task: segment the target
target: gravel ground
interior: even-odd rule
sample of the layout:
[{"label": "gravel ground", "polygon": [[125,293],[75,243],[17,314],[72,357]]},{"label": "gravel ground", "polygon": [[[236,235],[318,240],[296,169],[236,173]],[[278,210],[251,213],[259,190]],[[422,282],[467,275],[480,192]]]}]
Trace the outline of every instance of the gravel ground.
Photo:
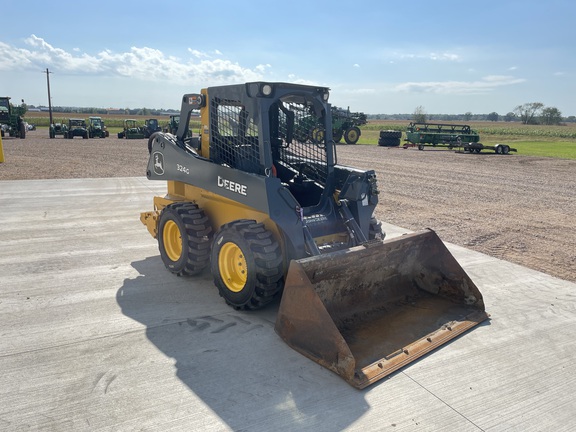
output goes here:
[{"label": "gravel ground", "polygon": [[[470,154],[427,148],[423,151],[411,149],[339,145],[337,149],[339,163],[376,171],[381,192],[377,215],[383,221],[414,230],[432,228],[446,241],[543,272],[576,283],[576,233],[574,219],[576,212],[576,161],[515,155],[502,156],[490,153]],[[29,131],[25,140],[9,138],[3,140],[5,162],[0,164],[0,180],[119,177],[144,176],[148,158],[147,140],[120,140],[114,136],[104,139],[48,139],[46,130]]]}]

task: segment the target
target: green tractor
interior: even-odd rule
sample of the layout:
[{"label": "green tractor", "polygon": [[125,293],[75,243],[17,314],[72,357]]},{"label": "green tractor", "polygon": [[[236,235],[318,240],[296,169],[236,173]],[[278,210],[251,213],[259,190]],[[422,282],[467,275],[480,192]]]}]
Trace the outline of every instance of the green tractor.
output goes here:
[{"label": "green tractor", "polygon": [[68,121],[68,129],[64,136],[65,138],[72,139],[77,136],[83,137],[81,138],[88,139],[88,131],[86,122],[84,119],[72,118]]},{"label": "green tractor", "polygon": [[149,138],[153,133],[162,131],[162,129],[157,119],[153,118],[151,119],[146,119],[145,122],[144,129],[143,127],[144,138]]},{"label": "green tractor", "polygon": [[52,139],[56,137],[58,135],[62,135],[63,137],[67,137],[68,129],[68,125],[64,123],[54,123],[50,125],[49,132],[49,137]]},{"label": "green tractor", "polygon": [[178,114],[174,115],[170,115],[169,121],[167,125],[164,128],[164,132],[167,132],[172,134],[175,135],[178,129],[179,124],[180,120],[180,116],[181,115]]},{"label": "green tractor", "polygon": [[324,129],[317,119],[311,115],[303,115],[295,125],[294,130],[294,135],[300,142],[305,143],[321,143],[324,139]]},{"label": "green tractor", "polygon": [[109,133],[101,117],[91,116],[88,120],[88,134],[89,138],[105,138],[109,136]]},{"label": "green tractor", "polygon": [[27,110],[26,106],[22,99],[22,103],[19,107],[13,106],[10,102],[11,97],[0,97],[0,124],[2,124],[1,131],[1,136],[4,137],[6,131],[10,135],[8,136],[24,139],[26,135],[26,124],[23,117]]},{"label": "green tractor", "polygon": [[359,126],[363,125],[367,123],[367,118],[366,114],[359,112],[354,113],[350,112],[349,108],[345,110],[332,105],[331,109],[332,115],[332,122],[333,138],[334,142],[339,143],[343,137],[347,144],[356,144],[360,138],[361,132]]},{"label": "green tractor", "polygon": [[144,138],[143,127],[139,126],[137,120],[133,119],[124,119],[124,127],[122,132],[118,132],[118,139],[140,139]]},{"label": "green tractor", "polygon": [[[347,144],[356,144],[360,138],[361,132],[359,126],[363,125],[367,123],[367,116],[363,113],[351,113],[349,109],[345,110],[334,106],[331,107],[332,125],[332,138],[335,143],[339,143],[343,137]],[[294,134],[300,142],[306,142],[319,143],[325,140],[325,130],[321,124],[311,116],[303,116],[295,126]]]},{"label": "green tractor", "polygon": [[[168,133],[172,133],[170,134],[176,135],[179,125],[180,121],[180,117],[179,113],[174,115],[170,115],[169,120],[169,122],[164,126],[163,131],[163,132]],[[189,129],[187,133],[188,138],[193,136],[192,130]]]}]

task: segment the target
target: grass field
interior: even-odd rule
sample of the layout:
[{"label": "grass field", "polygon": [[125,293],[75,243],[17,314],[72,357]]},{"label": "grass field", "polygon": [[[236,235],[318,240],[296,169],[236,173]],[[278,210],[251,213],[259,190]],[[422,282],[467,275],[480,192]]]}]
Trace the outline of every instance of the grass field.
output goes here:
[{"label": "grass field", "polygon": [[[517,149],[519,155],[550,157],[569,159],[576,159],[576,123],[569,123],[563,126],[524,125],[519,123],[503,122],[466,122],[480,134],[481,142],[486,145],[493,145],[497,143],[507,144]],[[405,132],[409,122],[374,120],[361,127],[362,134],[359,143],[377,145],[380,130],[393,129]],[[133,118],[137,120],[143,125],[146,118],[157,118],[162,126],[168,123],[169,116],[138,116],[116,115],[99,115],[104,119],[110,133],[115,134],[122,129],[124,119]],[[33,112],[26,116],[27,121],[40,127],[48,127],[49,123],[48,112]],[[90,115],[84,114],[71,114],[64,116],[61,112],[53,116],[54,122],[67,122],[69,117],[86,118]],[[199,129],[198,121],[192,124],[194,132]]]}]

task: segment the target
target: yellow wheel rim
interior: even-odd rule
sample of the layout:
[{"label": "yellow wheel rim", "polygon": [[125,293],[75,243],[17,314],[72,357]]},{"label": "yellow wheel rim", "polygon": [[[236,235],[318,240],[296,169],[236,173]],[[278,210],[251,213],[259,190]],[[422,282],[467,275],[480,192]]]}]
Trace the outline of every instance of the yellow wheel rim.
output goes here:
[{"label": "yellow wheel rim", "polygon": [[354,141],[358,139],[358,135],[356,131],[355,130],[351,130],[348,135],[348,137],[350,141]]},{"label": "yellow wheel rim", "polygon": [[223,245],[220,251],[218,259],[218,263],[220,274],[224,283],[229,290],[233,292],[240,292],[245,286],[247,279],[247,265],[246,260],[242,251],[236,244],[229,242]]},{"label": "yellow wheel rim", "polygon": [[324,139],[324,130],[320,128],[314,128],[312,132],[312,136],[316,144],[317,143],[323,143]]},{"label": "yellow wheel rim", "polygon": [[173,220],[168,220],[165,224],[163,230],[163,240],[164,248],[169,259],[175,262],[179,260],[182,254],[182,240],[180,231],[177,224]]}]

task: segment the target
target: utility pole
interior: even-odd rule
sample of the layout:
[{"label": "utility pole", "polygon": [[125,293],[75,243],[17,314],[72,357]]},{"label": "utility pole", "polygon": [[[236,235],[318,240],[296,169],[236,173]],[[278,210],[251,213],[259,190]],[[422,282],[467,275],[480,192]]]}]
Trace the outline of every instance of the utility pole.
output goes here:
[{"label": "utility pole", "polygon": [[47,77],[48,102],[49,108],[49,117],[50,125],[54,124],[53,123],[52,110],[51,102],[50,87],[49,75],[51,72],[50,73],[47,67],[45,72]]}]

